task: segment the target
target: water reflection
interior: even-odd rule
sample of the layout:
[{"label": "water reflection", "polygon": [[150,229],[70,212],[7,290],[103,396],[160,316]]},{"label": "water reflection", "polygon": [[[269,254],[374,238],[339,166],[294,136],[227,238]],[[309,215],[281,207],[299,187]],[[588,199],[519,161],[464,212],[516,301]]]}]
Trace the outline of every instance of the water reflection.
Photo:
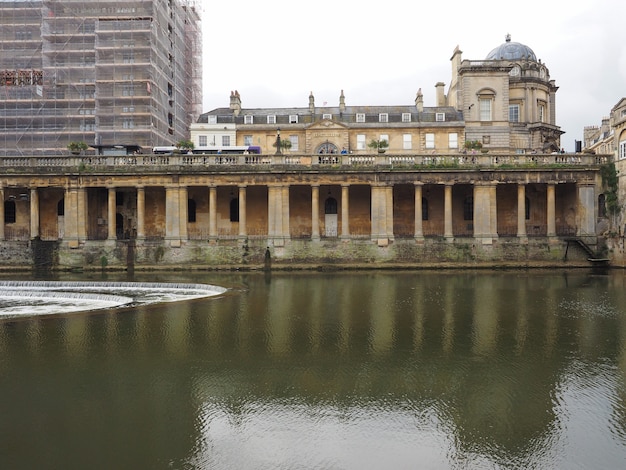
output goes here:
[{"label": "water reflection", "polygon": [[15,468],[31,468],[53,462],[86,466],[102,441],[115,451],[100,458],[103,468],[566,468],[619,468],[626,458],[624,275],[607,275],[514,273],[372,273],[232,274],[182,274],[177,281],[221,285],[232,289],[225,297],[159,305],[144,305],[122,312],[111,310],[57,318],[41,318],[0,323],[0,404],[2,453]]}]

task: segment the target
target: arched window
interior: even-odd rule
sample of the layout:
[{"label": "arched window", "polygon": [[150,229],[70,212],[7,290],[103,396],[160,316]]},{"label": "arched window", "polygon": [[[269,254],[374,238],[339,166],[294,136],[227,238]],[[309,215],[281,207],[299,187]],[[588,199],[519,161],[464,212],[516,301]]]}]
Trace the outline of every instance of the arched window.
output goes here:
[{"label": "arched window", "polygon": [[325,214],[337,214],[338,212],[338,207],[337,200],[334,198],[330,197],[326,199],[325,204]]},{"label": "arched window", "polygon": [[195,200],[191,199],[188,199],[188,222],[191,223],[195,223],[196,221],[196,204]]},{"label": "arched window", "polygon": [[607,213],[606,208],[606,197],[604,194],[600,194],[598,198],[598,213],[599,217],[606,217]]},{"label": "arched window", "polygon": [[429,216],[428,211],[428,200],[424,197],[422,197],[422,202],[421,200],[422,206],[422,219],[423,221],[428,220]]},{"label": "arched window", "polygon": [[4,206],[4,210],[5,214],[4,219],[4,223],[15,223],[16,221],[16,205],[14,201],[5,201]]},{"label": "arched window", "polygon": [[335,144],[328,142],[324,142],[326,143],[323,143],[317,148],[316,153],[321,154],[336,154],[340,152],[338,152],[338,148]]},{"label": "arched window", "polygon": [[238,198],[232,198],[230,202],[230,221],[233,222],[239,222],[239,202]]},{"label": "arched window", "polygon": [[57,216],[64,216],[64,199],[62,199],[58,202],[57,207]]},{"label": "arched window", "polygon": [[473,196],[469,196],[465,198],[464,203],[464,220],[469,221],[473,220],[473,212],[474,208],[473,201]]}]

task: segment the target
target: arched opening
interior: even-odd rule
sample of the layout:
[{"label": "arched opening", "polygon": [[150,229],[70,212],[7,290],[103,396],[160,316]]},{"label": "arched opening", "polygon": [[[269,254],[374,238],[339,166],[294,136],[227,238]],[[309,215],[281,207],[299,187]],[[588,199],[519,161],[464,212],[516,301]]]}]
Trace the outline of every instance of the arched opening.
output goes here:
[{"label": "arched opening", "polygon": [[14,201],[5,201],[4,206],[4,223],[8,223],[7,224],[16,222],[16,205]]},{"label": "arched opening", "polygon": [[473,196],[469,196],[464,199],[463,209],[464,217],[465,222],[466,221],[472,221],[473,219],[473,213],[474,207],[473,200]]},{"label": "arched opening", "polygon": [[324,232],[326,237],[336,237],[338,234],[338,204],[336,199],[330,196],[326,200],[324,204],[325,222],[325,230]]},{"label": "arched opening", "polygon": [[188,199],[188,223],[195,223],[196,221],[196,204],[195,200],[191,199]]},{"label": "arched opening", "polygon": [[317,147],[316,152],[318,154],[335,154],[339,153],[338,148],[336,145],[330,142],[326,141]]},{"label": "arched opening", "polygon": [[233,197],[230,202],[230,222],[239,222],[239,202],[238,198]]}]

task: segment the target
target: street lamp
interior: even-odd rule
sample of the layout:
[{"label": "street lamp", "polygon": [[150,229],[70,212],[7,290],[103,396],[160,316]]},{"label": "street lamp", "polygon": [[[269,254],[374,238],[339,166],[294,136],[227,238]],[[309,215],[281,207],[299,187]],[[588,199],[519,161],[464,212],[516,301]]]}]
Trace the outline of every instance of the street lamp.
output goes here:
[{"label": "street lamp", "polygon": [[276,150],[275,154],[277,155],[282,154],[281,148],[280,129],[281,128],[277,128],[276,148]]}]

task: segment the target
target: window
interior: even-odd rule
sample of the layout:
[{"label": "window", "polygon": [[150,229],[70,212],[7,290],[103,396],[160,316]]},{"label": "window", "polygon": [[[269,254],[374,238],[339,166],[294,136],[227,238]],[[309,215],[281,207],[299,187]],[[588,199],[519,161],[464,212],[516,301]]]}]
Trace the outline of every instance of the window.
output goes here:
[{"label": "window", "polygon": [[379,122],[382,123],[387,123],[388,121],[388,114],[386,113],[380,113],[379,116]]},{"label": "window", "polygon": [[299,149],[299,143],[298,136],[296,135],[290,135],[289,138],[290,144],[291,142],[291,146],[290,150],[293,151],[298,151]]},{"label": "window", "polygon": [[195,223],[196,221],[196,202],[192,199],[188,199],[188,223]]},{"label": "window", "polygon": [[5,201],[4,204],[4,222],[8,224],[11,223],[15,223],[16,221],[16,205],[14,201]]},{"label": "window", "polygon": [[436,121],[439,122],[444,122],[445,120],[445,113],[436,113]]},{"label": "window", "polygon": [[425,136],[425,148],[428,149],[434,149],[435,147],[435,137],[434,133],[427,133]]},{"label": "window", "polygon": [[124,85],[122,89],[122,92],[123,96],[134,96],[134,86],[132,85]]},{"label": "window", "polygon": [[598,198],[598,216],[601,217],[606,217],[607,213],[606,208],[606,198],[604,194],[600,194]]},{"label": "window", "polygon": [[621,141],[619,144],[619,159],[625,159],[626,157],[626,141]]},{"label": "window", "polygon": [[403,148],[404,150],[408,150],[412,149],[412,138],[411,134],[404,134],[403,137]]},{"label": "window", "polygon": [[134,128],[134,120],[131,118],[125,118],[122,123],[124,129],[130,129]]},{"label": "window", "polygon": [[253,145],[253,139],[252,135],[244,135],[244,144],[245,146],[249,146]]},{"label": "window", "polygon": [[366,136],[362,134],[358,134],[360,135],[357,135],[357,150],[365,150],[366,148]]},{"label": "window", "polygon": [[405,123],[411,122],[411,113],[402,113],[402,122]]},{"label": "window", "polygon": [[213,115],[209,115],[208,118],[208,124],[216,124],[217,122],[217,116]]},{"label": "window", "polygon": [[510,105],[509,108],[509,121],[512,122],[519,122],[519,105]]},{"label": "window", "polygon": [[491,98],[479,98],[479,103],[480,121],[492,121],[492,102]]},{"label": "window", "polygon": [[298,123],[298,115],[289,115],[289,123]]},{"label": "window", "polygon": [[274,115],[268,115],[267,118],[267,124],[276,124],[276,116]]},{"label": "window", "polygon": [[365,123],[365,114],[363,113],[357,113],[356,116],[356,122],[359,123]]},{"label": "window", "polygon": [[473,201],[473,196],[469,196],[464,199],[464,220],[468,221],[473,220],[473,208],[474,210]]},{"label": "window", "polygon": [[332,114],[323,114],[323,119],[326,120],[332,120]]},{"label": "window", "polygon": [[253,116],[251,115],[245,115],[244,118],[244,124],[253,124]]},{"label": "window", "polygon": [[208,137],[205,135],[200,135],[202,136],[198,136],[198,142],[199,146],[207,146]]},{"label": "window", "polygon": [[540,104],[538,107],[538,114],[539,112],[538,118],[539,122],[546,122],[544,121],[545,117],[545,108],[543,104]]},{"label": "window", "polygon": [[458,149],[458,134],[456,133],[449,133],[448,136],[448,147],[451,149]]},{"label": "window", "polygon": [[222,146],[230,146],[231,144],[231,140],[229,135],[223,135],[222,138]]}]

